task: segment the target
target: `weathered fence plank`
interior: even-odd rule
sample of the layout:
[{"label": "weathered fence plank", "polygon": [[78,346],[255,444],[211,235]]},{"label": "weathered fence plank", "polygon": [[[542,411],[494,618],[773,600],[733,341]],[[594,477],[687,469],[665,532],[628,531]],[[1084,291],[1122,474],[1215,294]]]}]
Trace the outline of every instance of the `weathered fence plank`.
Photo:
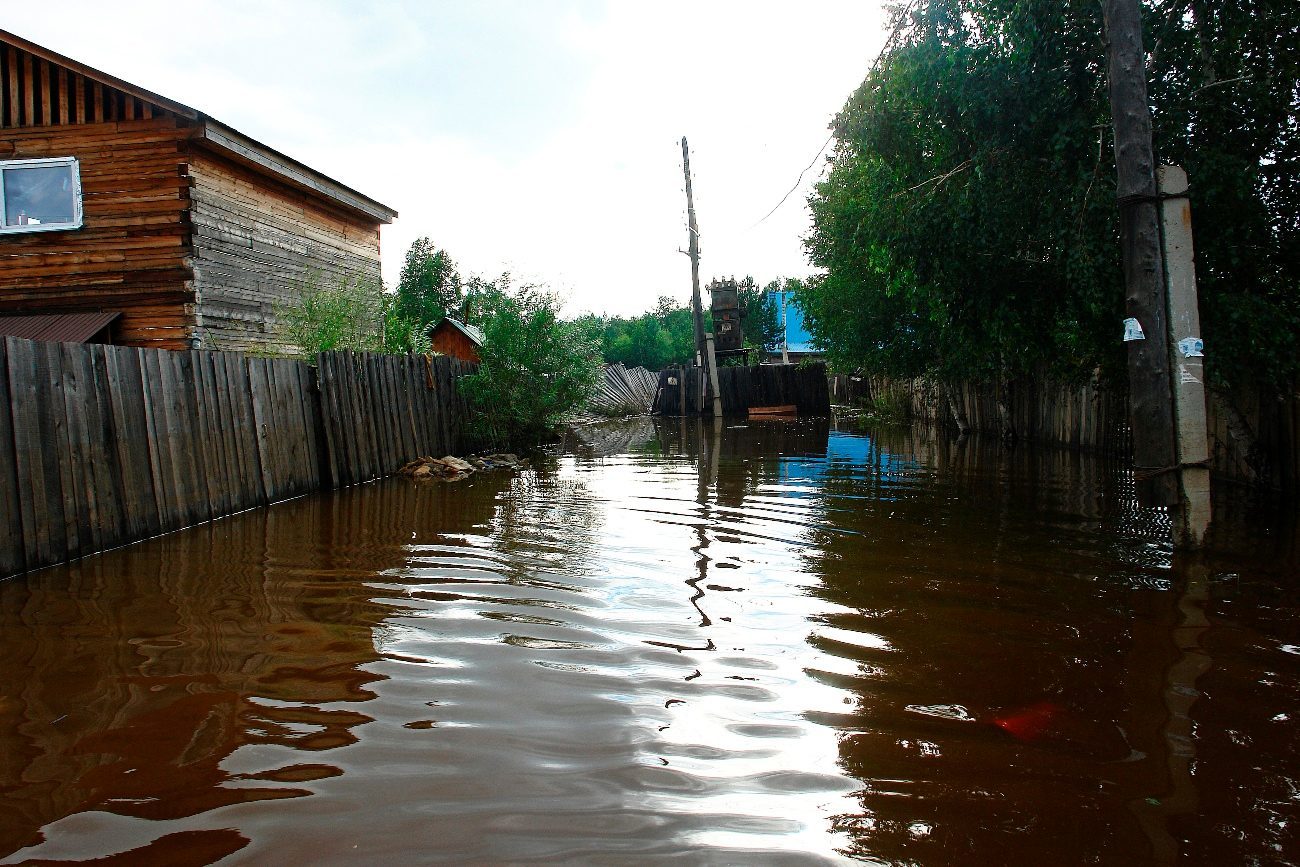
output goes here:
[{"label": "weathered fence plank", "polygon": [[14,437],[9,386],[8,365],[8,339],[0,339],[0,575],[12,574],[24,570],[26,562],[26,554],[23,540],[22,505],[20,498],[18,471],[14,453]]}]

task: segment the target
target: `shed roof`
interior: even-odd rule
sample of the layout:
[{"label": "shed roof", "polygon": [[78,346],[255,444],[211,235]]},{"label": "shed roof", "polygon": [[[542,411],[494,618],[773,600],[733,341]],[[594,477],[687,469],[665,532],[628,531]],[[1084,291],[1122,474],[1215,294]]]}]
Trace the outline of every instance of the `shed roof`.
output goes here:
[{"label": "shed roof", "polygon": [[10,316],[0,316],[0,335],[40,341],[82,343],[97,334],[119,317],[121,313],[114,311],[100,311],[89,313],[74,313]]},{"label": "shed roof", "polygon": [[361,213],[385,224],[390,223],[398,215],[395,210],[251,138],[199,111],[93,68],[1,29],[0,42],[7,43],[40,58],[80,74],[91,80],[116,89],[197,124],[196,142],[281,181],[316,194],[336,204]]},{"label": "shed roof", "polygon": [[461,322],[450,317],[446,317],[435,328],[445,325],[449,325],[459,331],[472,341],[477,346],[482,347],[486,341],[483,332],[478,327]]}]

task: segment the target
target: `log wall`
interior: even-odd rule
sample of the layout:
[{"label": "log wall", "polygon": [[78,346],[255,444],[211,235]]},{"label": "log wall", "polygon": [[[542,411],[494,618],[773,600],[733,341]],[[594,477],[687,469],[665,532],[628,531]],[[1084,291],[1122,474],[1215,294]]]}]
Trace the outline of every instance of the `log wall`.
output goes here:
[{"label": "log wall", "polygon": [[306,286],[332,287],[355,281],[380,282],[380,236],[377,222],[327,207],[318,199],[272,181],[232,161],[195,149],[189,156],[189,171],[194,183],[191,191],[195,282],[200,340],[204,349],[294,351],[282,343],[276,328],[276,307],[296,304]]},{"label": "log wall", "polygon": [[114,340],[133,345],[185,349],[195,323],[189,217],[190,181],[181,148],[188,131],[186,123],[168,115],[152,118],[65,125],[8,127],[0,137],[0,160],[74,156],[79,159],[84,209],[83,227],[74,230],[0,234],[0,313],[27,314],[107,310],[122,311],[114,330]]},{"label": "log wall", "polygon": [[67,58],[55,63],[37,46],[0,40],[0,160],[72,156],[79,160],[84,204],[84,226],[64,231],[0,234],[0,314],[119,311],[111,339],[125,345],[173,349],[203,348],[278,353],[294,350],[282,344],[276,326],[276,307],[296,303],[304,286],[379,280],[379,218],[346,206],[357,194],[338,200],[308,178],[301,188],[253,159],[225,149],[202,114],[88,69]]},{"label": "log wall", "polygon": [[320,374],[305,362],[207,351],[180,352],[100,345],[62,344],[4,338],[0,343],[0,577],[48,565],[317,490],[363,482],[391,474],[415,456],[455,452],[464,410],[455,380],[471,368],[454,359],[328,353],[317,357]]}]

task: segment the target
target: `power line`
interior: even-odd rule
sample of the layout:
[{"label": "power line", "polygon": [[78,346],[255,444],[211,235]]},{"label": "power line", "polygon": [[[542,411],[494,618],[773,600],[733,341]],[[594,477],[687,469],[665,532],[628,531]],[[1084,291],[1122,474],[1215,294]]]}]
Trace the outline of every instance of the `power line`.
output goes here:
[{"label": "power line", "polygon": [[779,209],[785,202],[799,187],[808,171],[812,169],[833,139],[835,134],[833,130],[810,163],[799,175],[794,185],[770,211],[759,220],[749,227],[751,230],[761,224]]}]

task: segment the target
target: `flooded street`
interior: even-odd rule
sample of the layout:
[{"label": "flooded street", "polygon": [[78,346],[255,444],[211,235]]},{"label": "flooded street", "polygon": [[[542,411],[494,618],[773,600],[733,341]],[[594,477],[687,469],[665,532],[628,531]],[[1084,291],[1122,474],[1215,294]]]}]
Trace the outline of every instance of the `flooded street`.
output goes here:
[{"label": "flooded street", "polygon": [[1118,466],[1065,451],[939,443],[911,431],[829,428],[825,422],[641,422],[581,428],[536,469],[419,486],[401,478],[297,500],[0,583],[0,864],[70,862],[128,853],[128,864],[362,864],[578,862],[993,864],[1286,864],[1300,860],[1300,605],[1294,515],[1238,496],[1222,498],[1214,549],[1202,559],[1174,558],[1160,514],[1140,511]]}]

